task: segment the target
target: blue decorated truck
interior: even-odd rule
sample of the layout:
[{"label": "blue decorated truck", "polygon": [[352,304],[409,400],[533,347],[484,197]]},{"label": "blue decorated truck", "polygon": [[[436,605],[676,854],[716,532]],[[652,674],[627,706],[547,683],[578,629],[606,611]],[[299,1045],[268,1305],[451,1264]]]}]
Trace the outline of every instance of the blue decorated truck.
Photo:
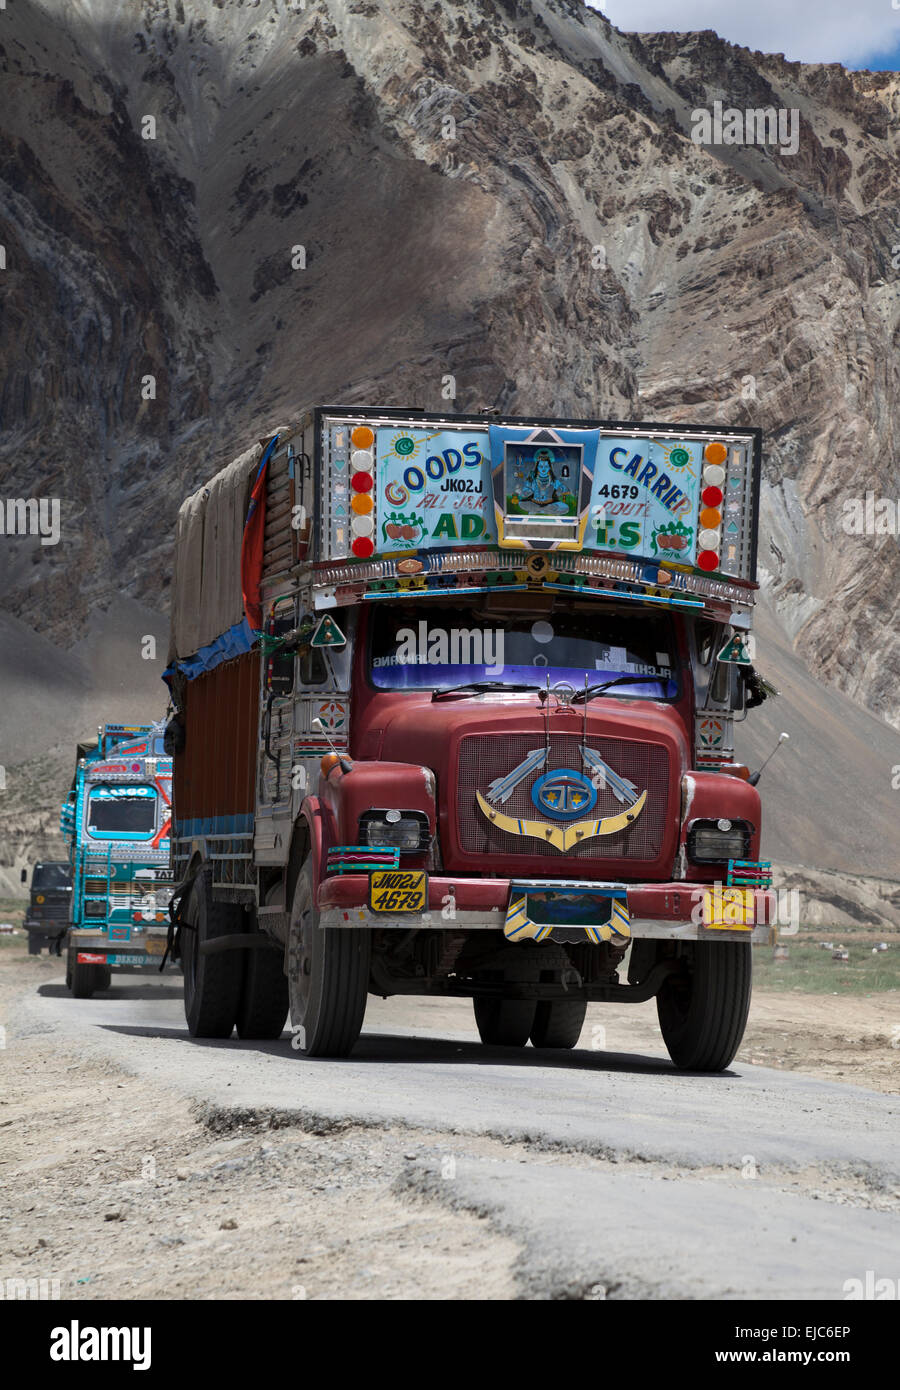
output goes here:
[{"label": "blue decorated truck", "polygon": [[61,812],[60,828],[68,843],[72,880],[71,909],[67,943],[66,984],[76,998],[86,998],[110,986],[112,970],[127,972],[158,968],[166,948],[172,873],[169,866],[172,762],[164,753],[162,726],[107,724],[99,730],[97,742],[77,744],[75,776]]}]

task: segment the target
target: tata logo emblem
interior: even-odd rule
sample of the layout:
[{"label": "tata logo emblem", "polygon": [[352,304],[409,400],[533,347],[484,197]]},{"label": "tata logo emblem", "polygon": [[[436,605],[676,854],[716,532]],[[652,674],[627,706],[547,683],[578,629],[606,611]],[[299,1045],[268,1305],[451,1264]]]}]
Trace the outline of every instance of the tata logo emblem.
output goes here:
[{"label": "tata logo emblem", "polygon": [[558,820],[570,820],[590,812],[597,800],[597,792],[590,780],[582,773],[566,767],[546,773],[535,781],[531,789],[531,798],[537,809]]},{"label": "tata logo emblem", "polygon": [[[549,753],[549,747],[534,749],[513,769],[490,783],[486,797],[476,789],[475,799],[480,811],[494,827],[514,836],[536,838],[563,853],[592,838],[617,834],[629,828],[640,815],[647,801],[648,790],[640,791],[632,781],[617,772],[592,748],[583,744],[580,749],[585,772],[564,768],[543,772]],[[499,809],[522,782],[540,772],[530,791],[533,804],[550,819],[541,821],[509,816]],[[610,792],[623,809],[612,814],[591,819],[575,819],[594,809],[600,788]]]}]

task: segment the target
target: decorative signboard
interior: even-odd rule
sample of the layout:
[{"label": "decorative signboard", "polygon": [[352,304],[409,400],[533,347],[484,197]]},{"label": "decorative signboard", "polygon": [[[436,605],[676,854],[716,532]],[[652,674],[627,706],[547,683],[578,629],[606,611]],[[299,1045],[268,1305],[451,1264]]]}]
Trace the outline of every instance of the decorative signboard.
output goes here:
[{"label": "decorative signboard", "polygon": [[323,528],[328,538],[322,559],[391,560],[402,574],[413,573],[400,565],[435,570],[451,552],[495,548],[508,551],[601,553],[611,564],[622,562],[746,579],[754,573],[758,443],[753,432],[716,434],[677,426],[569,426],[563,422],[490,424],[486,421],[407,418],[399,414],[393,418],[352,419],[329,415],[323,438]]},{"label": "decorative signboard", "polygon": [[376,535],[375,544],[378,553],[419,550],[469,544],[496,543],[496,537],[490,500],[490,470],[487,455],[488,431],[431,430],[402,427],[377,429]]}]

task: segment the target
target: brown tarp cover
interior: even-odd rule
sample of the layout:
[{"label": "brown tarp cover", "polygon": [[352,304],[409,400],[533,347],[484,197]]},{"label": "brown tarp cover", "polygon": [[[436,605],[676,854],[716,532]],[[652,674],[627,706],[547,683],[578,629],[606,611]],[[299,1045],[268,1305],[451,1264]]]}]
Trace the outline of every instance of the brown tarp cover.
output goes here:
[{"label": "brown tarp cover", "polygon": [[169,662],[190,657],[243,619],[240,566],[241,544],[252,482],[269,437],[249,448],[191,496],[181,505],[176,526],[169,654]]}]

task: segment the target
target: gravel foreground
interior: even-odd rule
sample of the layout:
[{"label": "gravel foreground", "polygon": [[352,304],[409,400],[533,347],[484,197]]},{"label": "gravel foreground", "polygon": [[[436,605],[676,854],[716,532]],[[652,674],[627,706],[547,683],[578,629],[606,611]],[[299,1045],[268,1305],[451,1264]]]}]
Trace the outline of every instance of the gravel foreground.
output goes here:
[{"label": "gravel foreground", "polygon": [[[116,1007],[68,1000],[60,986],[60,962],[4,951],[0,973],[0,1017],[7,1029],[0,1117],[0,1277],[59,1279],[61,1298],[370,1299],[842,1298],[842,1282],[871,1268],[889,1273],[900,1233],[900,1167],[892,1163],[888,1138],[900,1108],[890,1098],[818,1081],[780,1098],[777,1085],[805,1086],[804,1077],[744,1066],[744,1079],[766,1078],[750,1109],[773,1087],[772,1113],[749,1153],[739,1134],[731,1159],[708,1119],[708,1079],[680,1077],[641,1052],[651,1020],[602,1014],[616,1043],[627,1024],[635,1065],[596,1070],[581,1051],[562,1069],[549,1071],[531,1049],[526,1059],[464,1043],[457,1004],[392,1001],[373,1009],[372,1035],[363,1040],[374,1058],[391,1048],[388,1074],[404,1124],[378,1110],[380,1062],[333,1064],[334,1105],[322,1103],[324,1069],[291,1056],[287,1038],[258,1052],[227,1043],[199,1048],[185,1040],[177,975],[151,983],[118,976]],[[597,1142],[576,1127],[559,1127],[551,1107],[537,1126],[516,1096],[539,1092],[548,1075],[551,1084],[588,1086],[596,1102]],[[783,1057],[813,1026],[814,1018],[791,1020],[791,1006],[811,1001],[769,996],[758,1003],[746,1050]],[[833,1010],[826,1028],[818,999],[819,1034],[826,1072],[845,1054],[855,1078],[866,1074],[867,1047],[839,1042],[850,1023]],[[883,1067],[886,1090],[898,1055],[867,999],[853,1026]],[[847,1117],[871,1116],[844,1145],[804,1125],[830,1127],[829,1107],[842,1099]],[[653,1096],[680,1085],[685,1096],[682,1128],[651,1112]],[[480,1086],[486,1105],[470,1114],[450,1086],[456,1055],[469,1091]],[[433,1090],[434,1059],[446,1061],[445,1117],[421,1095]],[[795,1111],[802,1143],[779,1145],[779,1107]],[[398,1002],[409,1021],[415,1008],[429,1028],[405,1039],[396,1023]],[[340,1102],[360,1069],[372,1107]],[[294,1104],[284,1104],[284,1068],[295,1089]]]}]

